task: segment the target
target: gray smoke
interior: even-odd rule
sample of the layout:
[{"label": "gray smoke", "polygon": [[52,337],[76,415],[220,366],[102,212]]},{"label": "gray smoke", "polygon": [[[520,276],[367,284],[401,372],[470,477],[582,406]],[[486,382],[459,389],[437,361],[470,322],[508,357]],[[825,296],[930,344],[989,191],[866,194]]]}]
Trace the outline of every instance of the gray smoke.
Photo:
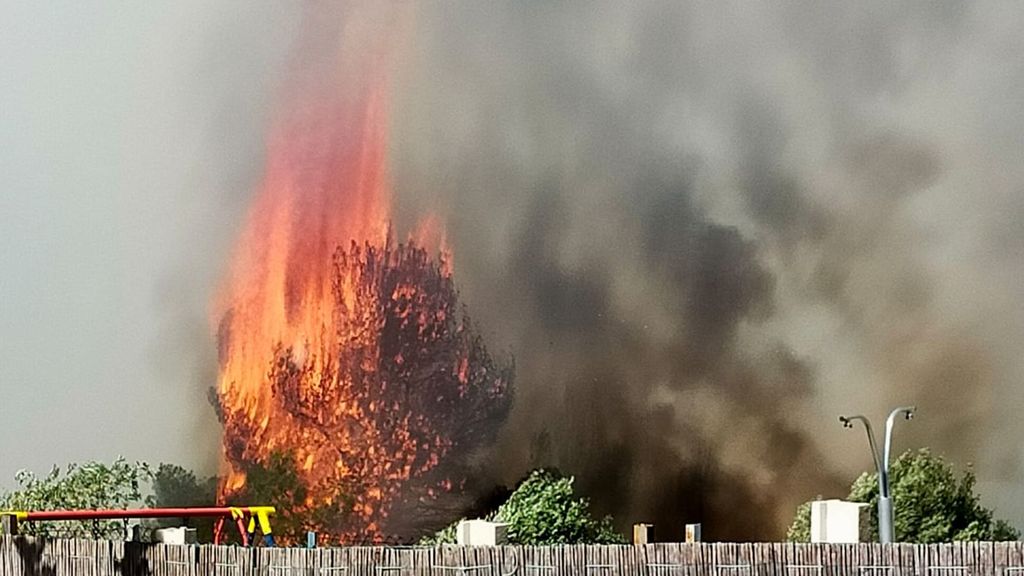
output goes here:
[{"label": "gray smoke", "polygon": [[1011,492],[1022,479],[1018,382],[1024,368],[1015,349],[1024,327],[1019,300],[1024,170],[1019,163],[1024,71],[1018,61],[1023,10],[1013,2],[973,5],[945,2],[646,2],[423,2],[396,94],[394,158],[399,210],[407,222],[426,210],[439,210],[449,223],[457,276],[473,314],[517,359],[517,405],[494,459],[506,482],[535,464],[556,465],[578,475],[582,488],[622,523],[652,521],[677,538],[683,522],[702,519],[715,537],[762,538],[780,536],[797,503],[819,494],[834,495],[870,462],[862,431],[844,433],[835,420],[839,413],[865,412],[880,421],[894,404],[917,403],[920,418],[898,429],[897,450],[927,444],[962,464],[973,462],[987,502],[1020,524],[1024,511]]}]

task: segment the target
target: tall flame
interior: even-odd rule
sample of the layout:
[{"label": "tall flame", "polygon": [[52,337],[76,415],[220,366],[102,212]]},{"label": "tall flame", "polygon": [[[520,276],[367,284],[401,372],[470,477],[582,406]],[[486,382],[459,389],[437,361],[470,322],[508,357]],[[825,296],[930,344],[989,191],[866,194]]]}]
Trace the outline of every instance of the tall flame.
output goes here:
[{"label": "tall flame", "polygon": [[404,502],[414,507],[458,486],[465,472],[458,465],[440,466],[457,449],[469,451],[496,432],[495,422],[507,411],[510,370],[493,363],[458,306],[446,249],[436,246],[442,257],[433,261],[422,246],[426,238],[441,242],[444,230],[432,216],[425,217],[408,245],[393,247],[389,228],[390,200],[387,172],[387,76],[379,66],[342,85],[314,81],[287,102],[288,109],[269,139],[264,182],[249,213],[217,309],[220,369],[216,398],[225,428],[224,451],[227,470],[219,498],[224,501],[245,490],[250,465],[270,466],[281,454],[300,479],[302,497],[293,503],[305,526],[318,526],[341,536],[379,536],[390,513]]},{"label": "tall flame", "polygon": [[[271,139],[265,181],[241,236],[219,317],[220,366],[219,393],[243,408],[249,419],[259,423],[260,440],[273,449],[281,432],[270,425],[278,416],[265,383],[269,362],[280,344],[321,352],[330,348],[327,339],[338,333],[330,262],[335,248],[353,241],[383,246],[388,234],[389,197],[385,170],[386,128],[383,86],[371,86],[359,108],[322,110],[320,122],[298,123],[284,128]],[[228,485],[239,485],[238,472],[230,472]]]}]

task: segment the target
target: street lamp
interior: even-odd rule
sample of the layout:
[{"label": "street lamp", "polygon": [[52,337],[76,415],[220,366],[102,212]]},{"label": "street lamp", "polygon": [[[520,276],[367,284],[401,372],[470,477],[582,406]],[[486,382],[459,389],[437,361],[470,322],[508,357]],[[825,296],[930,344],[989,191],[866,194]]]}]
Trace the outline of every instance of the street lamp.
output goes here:
[{"label": "street lamp", "polygon": [[891,543],[893,539],[893,513],[889,483],[889,467],[893,426],[897,416],[903,415],[907,421],[911,419],[917,407],[911,406],[895,408],[889,415],[886,421],[886,426],[883,453],[879,454],[871,424],[867,417],[862,415],[846,416],[840,416],[839,419],[845,428],[853,428],[853,420],[862,422],[867,433],[869,444],[878,475],[879,488],[878,519],[879,538],[881,543]]}]

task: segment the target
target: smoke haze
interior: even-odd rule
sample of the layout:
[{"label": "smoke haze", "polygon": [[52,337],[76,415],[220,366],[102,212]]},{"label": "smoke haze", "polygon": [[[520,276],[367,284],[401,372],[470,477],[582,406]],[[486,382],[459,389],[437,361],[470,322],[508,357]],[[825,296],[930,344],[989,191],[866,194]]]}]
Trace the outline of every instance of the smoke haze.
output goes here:
[{"label": "smoke haze", "polygon": [[[780,536],[796,504],[818,494],[837,495],[870,461],[862,433],[841,430],[835,416],[860,411],[879,421],[893,404],[917,403],[920,417],[898,429],[897,448],[929,445],[961,464],[975,463],[985,501],[1019,526],[1024,523],[1019,412],[1024,316],[1021,305],[1022,187],[1023,9],[1013,2],[681,2],[656,0],[531,2],[420,1],[394,77],[392,144],[398,230],[409,228],[427,209],[442,214],[455,257],[455,277],[492,350],[516,356],[516,406],[492,458],[496,481],[511,482],[534,465],[558,465],[619,522],[654,521],[660,537],[679,538],[682,523],[703,519],[709,537],[766,539]],[[290,3],[252,5],[222,0],[213,5],[188,2],[171,9],[79,5],[2,9],[15,34],[1,36],[0,86],[0,298],[1,420],[15,432],[0,435],[0,477],[59,461],[127,455],[202,465],[220,445],[204,393],[217,371],[206,309],[246,203],[258,180],[267,107],[278,91],[278,69],[291,45],[316,46],[295,34],[301,11]]]},{"label": "smoke haze", "polygon": [[721,538],[779,537],[797,502],[819,495],[842,496],[851,477],[871,464],[862,431],[844,433],[834,418],[840,413],[863,412],[880,421],[893,405],[915,403],[921,417],[897,430],[897,450],[929,444],[962,464],[974,462],[987,501],[1019,524],[1024,511],[1013,496],[1021,481],[1019,399],[1021,321],[1019,299],[1022,116],[1017,109],[1024,87],[1016,29],[1024,13],[1015,4],[755,2],[639,2],[485,3],[435,2],[422,9],[394,136],[400,209],[440,205],[447,213],[458,275],[471,309],[517,357],[518,404],[495,459],[510,478],[539,461],[577,474],[584,489],[622,521],[651,521],[679,537],[683,522],[704,519],[706,533]]}]

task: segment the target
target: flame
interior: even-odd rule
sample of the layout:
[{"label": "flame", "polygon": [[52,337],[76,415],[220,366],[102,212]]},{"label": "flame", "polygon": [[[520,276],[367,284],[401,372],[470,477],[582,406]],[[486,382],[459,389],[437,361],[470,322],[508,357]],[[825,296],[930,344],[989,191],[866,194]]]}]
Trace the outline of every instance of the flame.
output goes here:
[{"label": "flame", "polygon": [[[305,489],[305,497],[296,499],[294,512],[311,516],[325,507],[332,512],[332,525],[317,527],[339,536],[378,536],[402,502],[421,504],[453,490],[450,474],[465,477],[458,466],[439,467],[459,445],[469,448],[489,434],[473,434],[484,421],[507,414],[510,371],[492,362],[457,306],[449,251],[442,222],[431,215],[424,217],[404,245],[393,246],[389,224],[391,201],[387,172],[388,78],[380,69],[373,69],[338,92],[315,90],[296,96],[268,139],[265,175],[239,240],[213,315],[217,323],[220,367],[217,389],[218,412],[224,425],[225,477],[219,489],[222,502],[247,489],[247,466],[268,463],[276,453],[286,455]],[[438,259],[431,259],[425,246],[435,246]],[[303,525],[314,526],[322,520],[306,518]]]},{"label": "flame", "polygon": [[[334,247],[352,240],[380,245],[387,237],[389,202],[385,168],[386,124],[382,87],[374,86],[366,96],[362,110],[350,110],[348,119],[325,110],[324,115],[337,121],[285,128],[271,140],[264,183],[240,239],[218,317],[223,319],[219,326],[220,360],[219,393],[244,411],[271,443],[278,443],[281,431],[271,427],[276,408],[264,383],[268,361],[282,342],[293,347],[296,362],[315,362],[314,370],[321,371],[327,336],[338,334],[330,264]],[[345,138],[345,125],[353,128],[357,138]],[[232,471],[227,483],[236,482]],[[355,300],[349,291],[344,300]]]}]

